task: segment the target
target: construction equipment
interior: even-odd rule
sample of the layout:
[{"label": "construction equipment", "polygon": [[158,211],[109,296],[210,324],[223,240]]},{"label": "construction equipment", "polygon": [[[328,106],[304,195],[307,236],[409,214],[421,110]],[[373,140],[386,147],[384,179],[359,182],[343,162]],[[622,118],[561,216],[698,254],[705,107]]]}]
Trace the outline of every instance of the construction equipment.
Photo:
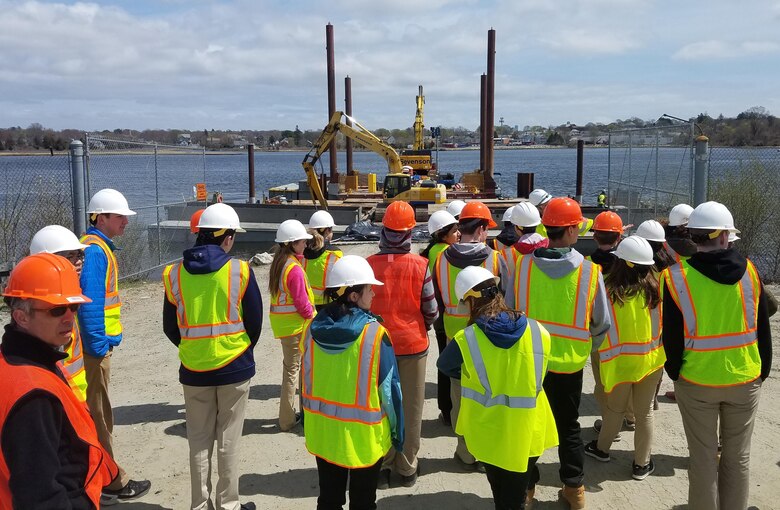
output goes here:
[{"label": "construction equipment", "polygon": [[[435,185],[431,180],[424,180],[416,186],[412,186],[412,180],[410,175],[402,173],[402,167],[401,160],[395,150],[357,122],[340,111],[336,111],[318,139],[304,158],[302,165],[307,175],[307,180],[313,199],[317,199],[323,208],[327,209],[327,201],[322,193],[314,166],[324,152],[328,150],[330,143],[339,132],[361,145],[380,155],[387,161],[389,173],[385,177],[383,194],[385,203],[401,200],[414,204],[442,203],[446,201],[446,188],[442,185]],[[345,117],[351,121],[352,126],[341,122]]]},{"label": "construction equipment", "polygon": [[402,165],[412,167],[414,174],[418,175],[427,176],[431,178],[435,178],[435,169],[432,163],[431,150],[424,147],[424,133],[423,112],[425,99],[423,93],[423,86],[419,84],[418,93],[416,97],[416,106],[415,121],[413,126],[414,132],[414,142],[412,150],[403,150],[400,157]]}]

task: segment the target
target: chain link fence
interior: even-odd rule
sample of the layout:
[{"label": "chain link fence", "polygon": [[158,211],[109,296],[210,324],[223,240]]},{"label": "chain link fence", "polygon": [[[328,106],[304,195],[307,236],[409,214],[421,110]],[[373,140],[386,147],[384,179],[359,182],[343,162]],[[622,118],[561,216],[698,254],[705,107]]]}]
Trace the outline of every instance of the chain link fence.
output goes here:
[{"label": "chain link fence", "polygon": [[121,192],[127,198],[130,208],[138,213],[131,218],[123,236],[116,239],[120,278],[130,278],[144,275],[180,258],[183,245],[189,242],[189,223],[180,218],[169,219],[169,211],[178,209],[195,199],[195,184],[206,182],[205,149],[186,146],[173,146],[113,139],[87,134],[85,148],[86,194],[87,198],[102,188],[112,188]]}]

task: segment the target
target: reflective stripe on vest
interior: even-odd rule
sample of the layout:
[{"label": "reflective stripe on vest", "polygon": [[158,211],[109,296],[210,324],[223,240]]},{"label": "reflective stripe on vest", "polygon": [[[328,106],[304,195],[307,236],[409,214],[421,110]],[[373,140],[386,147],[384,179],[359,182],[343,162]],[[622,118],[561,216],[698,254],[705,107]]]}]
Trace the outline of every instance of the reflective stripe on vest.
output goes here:
[{"label": "reflective stripe on vest", "polygon": [[614,305],[611,305],[611,316],[612,322],[605,341],[610,343],[618,342],[617,345],[613,345],[604,349],[599,349],[599,357],[602,362],[608,361],[622,354],[641,355],[648,354],[661,346],[660,336],[661,330],[660,306],[649,310],[651,319],[652,339],[650,342],[642,343],[620,343],[619,337],[618,326],[614,309]]},{"label": "reflective stripe on vest", "polygon": [[[454,285],[457,275],[462,269],[451,265],[446,259],[443,251],[437,259],[436,263],[437,269],[437,278],[440,288],[442,298],[445,309],[444,313],[451,316],[462,317],[469,317],[468,312],[464,313],[461,311],[465,309],[463,306],[460,313],[458,306],[459,302],[455,296]],[[483,267],[498,276],[497,270],[499,270],[498,253],[494,249],[481,265]],[[451,279],[449,268],[454,268],[457,272]]]},{"label": "reflective stripe on vest", "polygon": [[472,400],[485,407],[500,405],[511,408],[523,408],[528,409],[536,407],[537,397],[542,390],[544,375],[543,371],[544,355],[541,332],[537,322],[529,319],[527,323],[531,331],[532,344],[534,355],[534,367],[536,387],[536,394],[532,397],[520,397],[501,394],[493,394],[481,352],[474,331],[474,324],[463,330],[478,379],[484,390],[484,394],[462,385],[462,397]]},{"label": "reflective stripe on vest", "polygon": [[95,234],[85,234],[80,241],[85,244],[98,246],[103,252],[107,259],[107,268],[105,282],[105,290],[103,310],[103,318],[106,337],[116,337],[122,334],[122,327],[120,319],[121,311],[121,302],[118,291],[118,266],[117,261],[112,249],[108,245],[101,237]]},{"label": "reflective stripe on vest", "polygon": [[326,287],[327,275],[335,263],[341,257],[340,252],[332,250],[325,250],[317,259],[308,259],[304,258],[302,264],[313,293],[315,304],[325,304],[325,299],[324,294]]},{"label": "reflective stripe on vest", "polygon": [[299,314],[292,297],[289,293],[287,286],[287,280],[291,271],[296,266],[300,267],[303,274],[307,297],[310,303],[314,304],[314,294],[301,264],[295,256],[289,256],[284,265],[278,284],[278,293],[271,296],[270,315],[269,317],[275,338],[281,338],[294,335],[299,335],[303,330],[307,321]]},{"label": "reflective stripe on vest", "polygon": [[74,324],[71,336],[71,340],[66,347],[65,351],[68,356],[62,363],[63,371],[72,390],[80,402],[86,402],[87,382],[82,349],[82,343],[78,321],[74,319]]},{"label": "reflective stripe on vest", "polygon": [[669,242],[664,242],[663,245],[663,249],[678,263],[678,265],[681,260],[681,256],[667,243]]}]

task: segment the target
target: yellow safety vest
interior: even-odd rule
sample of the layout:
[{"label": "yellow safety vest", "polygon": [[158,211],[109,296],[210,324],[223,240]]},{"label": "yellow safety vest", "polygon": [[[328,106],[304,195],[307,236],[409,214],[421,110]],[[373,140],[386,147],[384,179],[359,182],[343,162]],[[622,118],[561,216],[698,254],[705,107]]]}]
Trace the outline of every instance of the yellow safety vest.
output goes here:
[{"label": "yellow safety vest", "polygon": [[462,386],[460,411],[455,432],[465,438],[469,451],[479,460],[515,472],[527,472],[528,457],[538,457],[547,449],[559,443],[554,419],[543,386],[550,346],[550,334],[536,321],[529,319],[527,327],[517,343],[508,349],[497,348],[476,325],[470,325],[456,334],[454,339],[458,344],[463,358],[461,381]]},{"label": "yellow safety vest", "polygon": [[365,325],[359,337],[345,350],[337,353],[324,350],[315,343],[308,326],[301,344],[301,353],[303,369],[302,392],[302,404],[305,414],[305,442],[309,452],[333,464],[348,468],[358,468],[372,466],[388,452],[391,444],[389,420],[381,407],[378,385],[380,344],[386,331],[378,322],[372,321]]},{"label": "yellow safety vest", "polygon": [[[446,335],[449,340],[467,325],[470,313],[467,305],[459,301],[455,292],[455,280],[462,269],[450,264],[442,251],[436,259],[436,269],[437,279],[444,307],[443,314],[443,321]],[[500,276],[499,253],[493,250],[480,266],[490,271],[496,276]]]},{"label": "yellow safety vest", "polygon": [[514,274],[514,282],[515,302],[520,310],[525,312],[528,316],[541,322],[550,333],[552,340],[552,345],[549,363],[549,371],[559,373],[573,373],[582,369],[589,357],[592,345],[589,328],[592,310],[598,285],[599,266],[589,261],[584,260],[581,266],[563,278],[551,279],[534,264],[534,257],[530,254],[519,257]]},{"label": "yellow safety vest", "polygon": [[107,259],[107,267],[105,283],[104,320],[105,334],[108,336],[117,336],[121,334],[123,330],[120,320],[121,310],[121,302],[118,291],[118,267],[116,259],[112,250],[99,235],[91,234],[86,234],[80,239],[81,243],[89,245],[97,245],[104,253]]},{"label": "yellow safety vest", "polygon": [[[303,268],[301,264],[296,257],[290,255],[284,265],[279,283],[279,288],[277,293],[271,296],[270,315],[269,313],[272,330],[275,338],[281,338],[301,334],[309,321],[305,319],[298,313],[287,285],[287,281],[289,274],[295,266]],[[304,278],[305,282],[307,295],[310,302],[314,304],[314,294],[307,278]]]},{"label": "yellow safety vest", "polygon": [[433,275],[436,261],[440,253],[447,249],[450,245],[446,243],[437,243],[430,248],[428,255],[428,264],[429,270]]},{"label": "yellow safety vest", "polygon": [[628,298],[623,305],[610,303],[611,326],[599,349],[600,375],[606,393],[610,393],[615,386],[624,383],[636,383],[662,367],[667,359],[660,340],[661,330],[661,306],[648,310],[644,295],[638,294]]},{"label": "yellow safety vest", "polygon": [[[593,219],[585,218],[584,221],[579,224],[579,236],[585,236],[586,233],[591,230],[594,221]],[[543,224],[539,224],[535,231],[544,237],[548,237],[546,228]]]},{"label": "yellow safety vest", "polygon": [[177,320],[181,337],[179,348],[179,357],[183,366],[189,370],[200,372],[215,370],[227,365],[244,353],[251,343],[244,326],[243,319],[242,299],[249,283],[249,265],[244,261],[231,259],[216,272],[205,274],[190,274],[180,262],[166,267],[163,272],[163,280],[167,299],[177,307]]},{"label": "yellow safety vest", "polygon": [[312,290],[314,299],[313,301],[315,305],[323,305],[327,303],[324,294],[327,275],[337,260],[341,258],[344,254],[339,250],[325,250],[317,259],[303,259],[303,267]]},{"label": "yellow safety vest", "polygon": [[81,337],[77,319],[75,320],[71,336],[71,340],[65,347],[64,352],[69,356],[62,361],[63,368],[70,387],[80,402],[86,402],[87,381],[85,372]]},{"label": "yellow safety vest", "polygon": [[757,318],[761,284],[756,270],[752,262],[748,261],[746,270],[740,281],[732,285],[721,284],[708,278],[691,266],[687,259],[664,270],[664,283],[683,315],[685,344],[680,377],[697,385],[719,387],[738,385],[752,382],[760,376],[761,362],[757,345]]}]

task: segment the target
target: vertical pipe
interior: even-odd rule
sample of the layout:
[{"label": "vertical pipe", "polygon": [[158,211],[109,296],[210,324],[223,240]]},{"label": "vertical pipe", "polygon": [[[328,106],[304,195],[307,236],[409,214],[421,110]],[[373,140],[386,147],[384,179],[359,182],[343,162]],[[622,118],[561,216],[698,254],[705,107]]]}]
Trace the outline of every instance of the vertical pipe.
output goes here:
[{"label": "vertical pipe", "polygon": [[[629,132],[628,137],[628,175],[626,188],[627,190],[627,207],[627,223],[631,222],[632,201],[631,190],[631,182],[632,160],[632,146],[633,142],[631,132]],[[638,199],[637,204],[638,206]]]},{"label": "vertical pipe", "polygon": [[[336,110],[335,75],[335,57],[333,25],[329,23],[326,26],[326,41],[327,63],[328,104],[328,124]],[[338,175],[336,145],[335,137],[329,148],[330,176],[330,183],[338,183]]]},{"label": "vertical pipe", "polygon": [[659,168],[660,139],[660,134],[659,130],[656,130],[656,147],[655,170],[655,182],[654,186],[655,188],[654,211],[654,217],[658,218],[658,211],[659,191],[658,187],[659,183],[659,174],[658,176]]},{"label": "vertical pipe", "polygon": [[486,176],[486,188],[491,189],[495,189],[495,183],[493,179],[494,165],[494,149],[493,142],[494,134],[493,130],[494,124],[495,65],[495,30],[491,28],[488,33],[487,68],[486,93],[486,104],[485,121],[487,128],[486,138],[488,142],[486,156],[485,166]]},{"label": "vertical pipe", "polygon": [[251,143],[247,145],[248,153],[248,170],[249,192],[248,203],[252,204],[256,204],[255,177],[255,157],[254,153],[255,149],[255,144]]},{"label": "vertical pipe", "polygon": [[581,140],[577,140],[577,150],[576,155],[577,159],[576,164],[576,187],[575,200],[582,204],[583,199],[583,171],[584,149],[584,141],[580,139]]},{"label": "vertical pipe", "polygon": [[615,203],[617,199],[615,196],[614,200],[611,196],[611,150],[611,131],[608,135],[608,152],[607,156],[608,160],[608,164],[607,187],[606,185],[607,193],[607,203],[611,206]]},{"label": "vertical pipe", "polygon": [[480,80],[480,163],[479,168],[484,173],[486,172],[485,157],[487,149],[485,116],[486,106],[486,75],[483,73]]},{"label": "vertical pipe", "polygon": [[79,238],[86,230],[86,215],[84,157],[84,148],[83,143],[79,140],[72,140],[69,147],[71,166],[71,173],[72,191],[71,195],[73,210],[73,230]]},{"label": "vertical pipe", "polygon": [[[352,121],[348,118],[352,116],[352,104],[351,81],[351,77],[347,76],[345,78],[345,112],[348,117],[346,121],[347,126],[352,126]],[[353,143],[352,139],[347,137],[346,140],[346,167],[347,175],[353,175],[354,172],[353,167]]]},{"label": "vertical pipe", "polygon": [[159,194],[160,185],[159,178],[158,148],[156,143],[154,145],[154,158],[155,180],[155,195],[156,205],[155,209],[156,213],[157,235],[158,264],[162,265],[162,254],[161,231],[160,199]]},{"label": "vertical pipe", "polygon": [[708,137],[701,135],[695,139],[695,158],[694,181],[694,201],[693,206],[695,207],[706,201],[707,201],[708,187]]}]

